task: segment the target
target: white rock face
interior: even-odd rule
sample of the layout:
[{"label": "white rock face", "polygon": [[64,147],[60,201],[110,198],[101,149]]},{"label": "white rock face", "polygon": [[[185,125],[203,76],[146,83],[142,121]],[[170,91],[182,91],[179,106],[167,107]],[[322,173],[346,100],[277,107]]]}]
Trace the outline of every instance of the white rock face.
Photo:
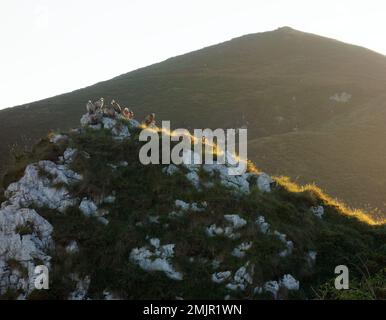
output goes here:
[{"label": "white rock face", "polygon": [[332,96],[330,97],[330,101],[331,100],[341,103],[346,103],[350,101],[352,97],[352,95],[346,92],[342,92],[340,93],[336,93]]},{"label": "white rock face", "polygon": [[112,129],[112,133],[115,137],[115,139],[122,140],[130,137],[131,135],[129,131],[128,127],[122,124],[118,124]]},{"label": "white rock face", "polygon": [[241,258],[245,257],[246,253],[252,246],[252,242],[250,241],[248,242],[244,242],[240,244],[240,245],[233,249],[232,253],[231,254],[236,257]]},{"label": "white rock face", "polygon": [[310,266],[313,266],[315,264],[316,260],[317,252],[315,251],[309,251],[307,257],[308,262]]},{"label": "white rock face", "polygon": [[[53,246],[53,242],[51,235],[53,229],[50,223],[40,216],[35,210],[24,208],[20,208],[17,206],[12,205],[4,207],[0,211],[0,294],[4,294],[10,288],[24,291],[24,296],[29,293],[34,289],[33,280],[35,277],[34,270],[35,268],[34,259],[38,259],[44,262],[45,265],[49,267],[49,262],[51,258],[45,252]],[[8,263],[9,260],[16,261],[27,271],[27,276],[20,273],[20,270],[12,270]],[[17,233],[19,229],[24,226],[29,226],[22,232],[30,232],[23,234]]]},{"label": "white rock face", "polygon": [[72,162],[73,162],[74,159],[76,155],[77,151],[76,149],[72,148],[67,148],[64,152],[63,157],[64,161],[68,164]]},{"label": "white rock face", "polygon": [[160,240],[155,238],[149,240],[153,248],[146,247],[136,248],[132,249],[130,256],[130,261],[140,266],[143,270],[150,271],[160,271],[165,273],[167,277],[173,280],[182,280],[183,276],[181,272],[176,271],[173,267],[170,260],[174,255],[174,244],[169,244],[160,246]]},{"label": "white rock face", "polygon": [[299,281],[297,281],[292,275],[288,274],[287,274],[283,276],[283,277],[280,281],[280,286],[282,286],[288,289],[289,290],[299,290]]},{"label": "white rock face", "polygon": [[137,120],[133,119],[128,120],[124,119],[130,128],[139,128],[141,125]]},{"label": "white rock face", "polygon": [[277,297],[278,293],[280,286],[279,288],[279,283],[276,281],[269,281],[264,284],[263,289],[267,292],[273,293],[272,294],[275,300]]},{"label": "white rock face", "polygon": [[86,216],[88,217],[97,215],[98,208],[95,203],[91,200],[86,199],[88,198],[83,198],[79,206],[80,211]]},{"label": "white rock face", "polygon": [[105,117],[103,117],[102,120],[103,128],[106,129],[113,129],[115,125],[116,127],[117,122],[116,120],[111,118]]},{"label": "white rock face", "polygon": [[197,173],[198,172],[192,171],[185,175],[186,177],[190,182],[197,190],[201,190],[200,183],[200,179]]},{"label": "white rock face", "polygon": [[88,113],[86,114],[85,114],[81,117],[80,122],[82,127],[85,127],[92,123],[92,121],[91,117]]},{"label": "white rock face", "polygon": [[258,175],[257,182],[258,189],[263,192],[271,192],[271,183],[273,183],[274,182],[271,177],[267,174],[266,173],[262,173]]},{"label": "white rock face", "polygon": [[258,225],[260,230],[263,234],[267,234],[269,232],[270,226],[265,220],[266,219],[262,216],[259,216],[256,220],[256,224]]},{"label": "white rock face", "polygon": [[131,134],[130,134],[128,126],[124,124],[119,122],[115,119],[107,117],[103,117],[101,120],[104,129],[105,129],[111,130],[111,132],[114,137],[114,139],[119,140],[130,138]]},{"label": "white rock face", "polygon": [[163,170],[162,171],[168,175],[171,176],[180,171],[178,167],[176,165],[172,164],[168,165],[167,167],[163,168]]},{"label": "white rock face", "polygon": [[215,226],[217,225],[215,224],[213,224],[206,228],[206,234],[210,237],[219,236],[217,235],[222,235],[224,232],[223,228]]},{"label": "white rock face", "polygon": [[203,202],[197,203],[195,202],[191,203],[190,206],[191,211],[196,212],[200,212],[205,211],[205,210],[207,207],[207,202],[205,201]]},{"label": "white rock face", "polygon": [[[81,180],[81,176],[67,168],[67,163],[71,162],[76,150],[72,149],[67,149],[63,157],[65,164],[59,165],[53,162],[44,160],[27,166],[23,176],[20,180],[9,185],[5,193],[7,200],[1,205],[0,214],[0,294],[4,293],[9,289],[15,289],[22,292],[19,298],[25,298],[34,288],[35,272],[35,261],[39,261],[49,268],[51,258],[47,253],[54,245],[51,235],[53,230],[51,224],[28,206],[45,207],[63,212],[70,206],[74,206],[78,200],[71,197],[66,187]],[[52,140],[53,144],[61,139],[57,138]]]},{"label": "white rock face", "polygon": [[313,214],[319,218],[322,219],[322,218],[324,214],[324,207],[322,206],[317,206],[315,207],[311,207],[311,209],[310,209]]},{"label": "white rock face", "polygon": [[97,220],[104,225],[106,225],[110,222],[103,216],[109,213],[108,212],[108,211],[104,209],[99,209],[95,203],[95,202],[86,198],[83,198],[79,206],[80,211],[82,212],[84,216],[89,217],[96,217]]},{"label": "white rock face", "polygon": [[[7,259],[15,259],[19,261],[28,261],[34,258],[44,259],[46,257],[42,250],[49,248],[52,244],[51,234],[53,229],[50,223],[37,214],[35,210],[23,208],[22,209],[9,206],[0,210],[0,234],[1,238],[0,245],[0,256],[3,256]],[[18,227],[29,225],[32,233],[20,235],[16,233],[18,228]],[[14,238],[19,237],[19,239]]]},{"label": "white rock face", "polygon": [[278,297],[279,290],[282,288],[286,288],[288,290],[293,290],[295,291],[299,290],[299,281],[298,281],[291,275],[290,274],[286,274],[278,281],[268,281],[264,284],[262,288],[260,287],[256,287],[254,291],[255,294],[260,294],[264,292],[262,291],[268,292],[272,294],[274,299],[277,299]]},{"label": "white rock face", "polygon": [[215,224],[213,224],[206,228],[206,233],[209,237],[220,236],[218,235],[223,235],[231,239],[236,239],[240,237],[240,233],[234,233],[234,229],[235,230],[239,229],[246,225],[246,220],[237,215],[224,215],[225,220],[229,223],[231,224],[231,226],[223,227],[219,227]]},{"label": "white rock face", "polygon": [[213,164],[206,164],[202,166],[203,170],[209,174],[210,176],[214,176],[215,173],[219,174],[220,183],[225,186],[243,194],[249,193],[250,189],[249,188],[248,174],[238,175],[229,175],[228,169],[230,168],[225,165],[215,163]]},{"label": "white rock face", "polygon": [[124,121],[124,123],[116,121],[120,117],[114,118],[107,117],[100,114],[98,118],[99,123],[95,123],[94,118],[97,116],[93,115],[86,114],[82,116],[80,121],[82,126],[91,128],[97,130],[104,128],[105,129],[111,130],[112,136],[113,134],[114,139],[118,140],[122,140],[130,137],[131,135],[128,127],[134,128],[132,127],[139,127],[138,121],[132,120]]},{"label": "white rock face", "polygon": [[[70,170],[64,165],[58,165],[50,161],[43,160],[45,161],[40,161],[36,164],[31,164],[26,167],[24,176],[17,182],[10,184],[5,192],[5,196],[7,197],[9,202],[20,207],[27,207],[33,205],[40,207],[46,207],[63,212],[70,206],[74,206],[78,200],[72,198],[64,186],[72,184],[82,179],[80,175]],[[40,176],[40,171],[48,175],[49,176]],[[53,185],[57,185],[59,187],[53,187]]]},{"label": "white rock face", "polygon": [[235,291],[237,290],[244,291],[249,284],[250,286],[253,282],[252,275],[253,277],[253,265],[251,266],[250,267],[249,262],[247,262],[244,266],[240,267],[235,273],[232,282],[228,283],[225,288]]},{"label": "white rock face", "polygon": [[232,214],[234,215],[224,215],[224,217],[227,221],[231,223],[233,228],[236,229],[237,229],[241,228],[247,224],[247,222],[246,220],[242,218],[238,215]]},{"label": "white rock face", "polygon": [[186,211],[190,209],[190,204],[185,202],[181,200],[176,200],[175,203],[176,208],[181,210]]},{"label": "white rock face", "polygon": [[196,212],[201,212],[206,210],[207,204],[206,202],[196,203],[197,202],[189,203],[185,202],[182,200],[176,200],[175,202],[175,206],[177,210],[170,213],[170,216],[176,216],[180,217],[184,215],[187,211]]},{"label": "white rock face", "polygon": [[279,232],[275,230],[274,233],[279,239],[282,242],[286,245],[286,249],[285,249],[279,253],[280,258],[281,257],[285,257],[291,254],[293,250],[293,242],[289,240],[286,239],[286,235]]},{"label": "white rock face", "polygon": [[212,274],[212,281],[216,283],[222,283],[229,279],[231,275],[231,271],[225,271],[223,272],[217,272]]},{"label": "white rock face", "polygon": [[258,286],[254,288],[253,292],[255,295],[260,294],[262,294],[263,290],[263,288],[259,286]]}]

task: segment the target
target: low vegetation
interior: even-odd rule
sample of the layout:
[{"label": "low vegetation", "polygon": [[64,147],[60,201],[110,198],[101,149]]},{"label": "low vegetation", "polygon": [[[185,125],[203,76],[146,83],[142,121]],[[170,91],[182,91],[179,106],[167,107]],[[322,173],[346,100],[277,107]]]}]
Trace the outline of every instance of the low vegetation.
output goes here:
[{"label": "low vegetation", "polygon": [[[29,299],[66,299],[77,287],[72,275],[77,274],[81,278],[89,276],[91,280],[87,296],[93,299],[103,299],[105,289],[121,298],[132,299],[174,299],[179,298],[222,299],[229,294],[232,298],[249,299],[272,299],[268,292],[256,293],[255,287],[262,286],[267,280],[278,280],[285,274],[290,274],[300,281],[300,290],[280,293],[283,299],[385,299],[386,231],[385,225],[368,217],[364,212],[352,210],[323,193],[319,188],[311,185],[301,187],[282,177],[275,177],[276,183],[271,193],[263,193],[253,185],[249,194],[240,195],[225,187],[200,168],[199,173],[202,182],[211,181],[215,184],[203,192],[195,188],[185,177],[187,170],[183,165],[175,175],[168,176],[162,170],[165,166],[155,165],[143,166],[138,159],[139,144],[137,131],[132,131],[132,138],[121,141],[114,140],[108,130],[86,130],[81,134],[71,132],[69,141],[57,146],[44,138],[31,153],[21,157],[6,177],[5,186],[20,177],[26,164],[39,159],[48,159],[56,161],[67,147],[78,149],[77,155],[71,164],[71,169],[83,175],[83,179],[69,190],[72,195],[80,199],[84,198],[101,199],[114,194],[115,202],[98,204],[99,209],[106,210],[109,223],[104,225],[94,217],[87,217],[76,207],[70,207],[64,214],[47,208],[36,208],[37,212],[54,226],[55,249],[50,252],[52,267],[50,290],[32,291]],[[144,270],[129,259],[131,250],[148,245],[151,238],[158,238],[161,244],[175,244],[173,262],[173,267],[184,275],[181,281],[172,280],[161,271],[149,272]],[[253,266],[253,286],[249,286],[243,291],[229,291],[224,285],[213,282],[211,278],[215,271],[235,270],[248,263]],[[242,228],[238,239],[231,239],[223,234],[209,238],[205,231],[210,225],[224,226],[224,217],[228,214],[236,214],[247,221],[246,226]],[[255,220],[263,215],[272,230],[277,230],[294,243],[292,253],[284,257],[277,255],[287,247],[273,234],[260,232]],[[341,264],[350,267],[351,288],[346,291],[338,291],[333,287],[334,267]],[[177,210],[175,200],[182,200],[187,203],[206,203],[205,208],[199,212],[188,210],[181,216],[170,215]],[[251,242],[252,246],[243,258],[231,255],[235,247],[244,242]],[[324,206],[325,214],[321,220],[309,211],[312,206]],[[65,247],[72,241],[77,241],[79,252],[69,254]],[[308,256],[310,250],[317,253],[315,263],[309,261]],[[20,232],[30,232],[26,226],[20,226]],[[249,171],[259,172],[250,162]]]}]

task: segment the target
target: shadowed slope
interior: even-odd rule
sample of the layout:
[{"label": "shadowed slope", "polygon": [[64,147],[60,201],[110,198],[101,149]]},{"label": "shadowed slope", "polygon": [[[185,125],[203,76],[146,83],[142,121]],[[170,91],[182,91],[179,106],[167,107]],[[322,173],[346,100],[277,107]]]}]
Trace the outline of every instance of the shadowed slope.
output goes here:
[{"label": "shadowed slope", "polygon": [[[231,164],[189,164],[187,160],[194,157],[192,153],[184,156],[185,164],[175,165],[141,164],[138,154],[144,143],[138,140],[142,127],[134,120],[126,120],[119,116],[102,117],[96,126],[90,116],[86,114],[82,121],[84,127],[70,132],[52,133],[35,146],[33,152],[18,161],[8,175],[9,181],[0,211],[0,236],[3,246],[0,256],[0,299],[217,299],[384,299],[386,295],[384,284],[386,272],[385,221],[377,223],[359,211],[354,212],[332,199],[315,186],[302,187],[284,178],[273,179],[258,171],[252,163],[248,163],[248,172],[238,176],[230,176],[228,172]],[[37,290],[29,280],[35,266],[50,262],[50,290]],[[337,291],[333,285],[336,275],[333,269],[342,263],[350,268],[350,290]],[[221,152],[216,148],[215,157]]]}]

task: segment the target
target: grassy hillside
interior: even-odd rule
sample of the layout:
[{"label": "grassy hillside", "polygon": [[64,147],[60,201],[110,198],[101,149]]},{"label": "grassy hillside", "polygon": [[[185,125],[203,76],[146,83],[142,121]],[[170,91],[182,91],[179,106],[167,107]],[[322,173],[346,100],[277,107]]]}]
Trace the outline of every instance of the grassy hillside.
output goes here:
[{"label": "grassy hillside", "polygon": [[[126,299],[222,299],[226,298],[243,299],[385,299],[386,227],[358,211],[352,211],[329,197],[314,186],[301,187],[282,177],[277,179],[270,192],[261,191],[254,180],[260,173],[251,162],[248,167],[249,193],[241,192],[223,184],[220,176],[209,174],[208,167],[180,165],[169,174],[164,171],[169,166],[155,165],[143,166],[137,158],[141,144],[138,140],[139,128],[130,128],[130,136],[116,140],[109,129],[86,129],[66,134],[68,138],[53,143],[52,136],[41,140],[30,153],[21,156],[7,175],[6,187],[23,176],[26,165],[43,159],[58,164],[64,163],[83,177],[68,189],[71,197],[79,199],[103,199],[108,195],[114,195],[114,200],[98,203],[98,209],[109,224],[101,223],[100,216],[85,215],[78,203],[68,206],[64,212],[43,206],[29,205],[53,226],[52,238],[55,244],[47,253],[52,257],[50,290],[33,291],[26,296],[31,299],[105,298],[107,294]],[[158,254],[169,263],[168,270],[149,271],[135,259],[136,250],[163,251],[162,245],[175,245]],[[350,290],[338,291],[334,288],[334,267],[342,263],[350,268]],[[38,179],[48,179],[54,188],[61,189],[62,185],[54,184],[55,177],[41,167]],[[37,226],[24,224],[16,229],[19,234],[34,234]],[[298,289],[279,283],[287,275],[296,278]],[[230,232],[209,234],[208,229],[212,226],[230,228]],[[275,294],[267,290],[269,281],[276,281],[281,285]],[[18,260],[6,260],[10,269],[24,269]],[[233,252],[243,243],[252,245],[241,256]],[[310,208],[321,205],[325,211],[321,218],[314,215]],[[15,298],[22,292],[8,289],[1,298]],[[212,279],[217,272],[231,273],[219,283]],[[194,185],[188,177],[194,171],[199,178],[199,185]],[[232,225],[226,215],[237,215],[237,222]],[[69,245],[75,242],[78,250],[68,250]],[[71,157],[66,156],[67,150],[76,150]],[[235,277],[238,272],[244,276]]]},{"label": "grassy hillside", "polygon": [[[165,61],[74,92],[22,106],[0,111],[1,165],[3,169],[8,158],[9,145],[16,143],[20,148],[42,135],[49,129],[76,127],[84,104],[90,97],[97,98],[115,99],[132,107],[139,118],[150,112],[156,112],[158,119],[170,119],[175,127],[198,128],[203,127],[220,128],[247,126],[250,144],[248,156],[269,173],[287,175],[302,182],[315,182],[333,195],[343,199],[353,206],[385,209],[384,200],[384,187],[386,183],[386,166],[383,160],[386,155],[385,128],[383,124],[385,117],[384,88],[386,84],[386,58],[369,50],[287,28],[282,28],[275,31],[248,35],[220,44],[170,59]],[[330,98],[347,92],[352,97],[346,102],[340,102]]]}]

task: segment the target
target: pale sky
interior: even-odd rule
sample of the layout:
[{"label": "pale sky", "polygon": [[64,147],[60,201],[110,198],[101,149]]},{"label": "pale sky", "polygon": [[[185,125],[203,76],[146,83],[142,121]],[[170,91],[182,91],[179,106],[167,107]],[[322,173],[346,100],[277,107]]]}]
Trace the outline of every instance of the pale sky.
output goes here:
[{"label": "pale sky", "polygon": [[310,32],[366,47],[386,55],[386,0],[264,0],[79,0],[0,0],[0,109],[34,101],[87,86],[165,59],[246,34],[272,30],[282,26],[289,26],[302,31]]}]

